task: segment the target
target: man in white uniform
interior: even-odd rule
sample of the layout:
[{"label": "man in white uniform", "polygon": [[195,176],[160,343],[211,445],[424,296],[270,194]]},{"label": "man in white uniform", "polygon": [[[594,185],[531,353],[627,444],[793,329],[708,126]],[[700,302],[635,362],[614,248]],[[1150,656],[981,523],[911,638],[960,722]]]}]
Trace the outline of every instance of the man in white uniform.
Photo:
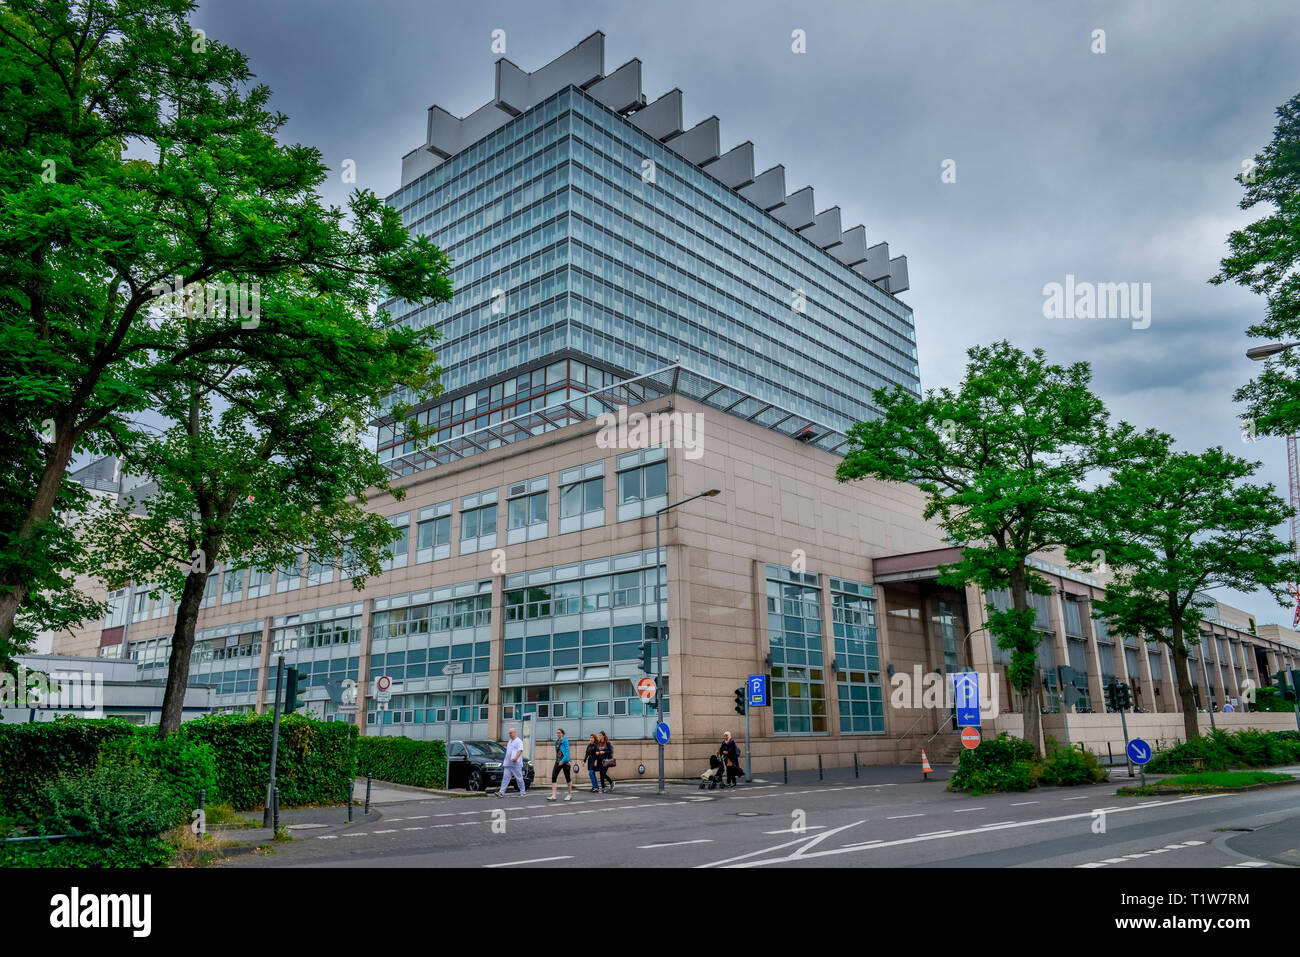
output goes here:
[{"label": "man in white uniform", "polygon": [[516,778],[521,797],[526,793],[525,788],[523,754],[524,746],[522,740],[517,737],[516,729],[512,727],[508,730],[509,740],[503,765],[503,774],[501,787],[496,796],[500,798],[504,797],[512,777]]}]

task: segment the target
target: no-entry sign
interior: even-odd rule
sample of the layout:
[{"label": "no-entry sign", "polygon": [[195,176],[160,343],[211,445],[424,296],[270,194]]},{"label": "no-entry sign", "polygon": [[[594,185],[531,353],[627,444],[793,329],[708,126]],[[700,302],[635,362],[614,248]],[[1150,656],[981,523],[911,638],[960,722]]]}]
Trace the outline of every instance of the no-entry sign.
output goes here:
[{"label": "no-entry sign", "polygon": [[656,684],[653,678],[647,676],[640,679],[637,683],[637,693],[643,701],[649,702],[654,698],[656,691]]},{"label": "no-entry sign", "polygon": [[961,733],[961,740],[964,747],[968,749],[976,749],[981,742],[981,737],[979,729],[972,727],[966,727]]}]

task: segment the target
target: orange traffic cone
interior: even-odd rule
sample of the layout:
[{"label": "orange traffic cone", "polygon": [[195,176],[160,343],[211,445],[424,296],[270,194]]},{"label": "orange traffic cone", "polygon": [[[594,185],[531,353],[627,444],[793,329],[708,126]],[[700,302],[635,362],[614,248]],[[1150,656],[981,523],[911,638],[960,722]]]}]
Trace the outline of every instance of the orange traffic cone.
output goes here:
[{"label": "orange traffic cone", "polygon": [[929,780],[929,776],[932,772],[932,769],[925,752],[923,748],[922,753],[922,768],[923,780]]}]

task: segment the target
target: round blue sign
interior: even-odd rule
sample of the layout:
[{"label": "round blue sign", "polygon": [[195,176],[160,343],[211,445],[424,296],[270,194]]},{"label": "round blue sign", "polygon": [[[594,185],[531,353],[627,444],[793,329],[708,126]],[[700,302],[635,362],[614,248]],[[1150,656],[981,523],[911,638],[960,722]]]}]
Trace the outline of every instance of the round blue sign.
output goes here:
[{"label": "round blue sign", "polygon": [[1144,765],[1150,761],[1152,757],[1152,750],[1149,744],[1141,739],[1133,739],[1128,743],[1127,752],[1130,759],[1133,763],[1140,765]]},{"label": "round blue sign", "polygon": [[670,739],[670,730],[668,724],[661,722],[656,726],[655,733],[655,737],[660,744],[666,745]]}]

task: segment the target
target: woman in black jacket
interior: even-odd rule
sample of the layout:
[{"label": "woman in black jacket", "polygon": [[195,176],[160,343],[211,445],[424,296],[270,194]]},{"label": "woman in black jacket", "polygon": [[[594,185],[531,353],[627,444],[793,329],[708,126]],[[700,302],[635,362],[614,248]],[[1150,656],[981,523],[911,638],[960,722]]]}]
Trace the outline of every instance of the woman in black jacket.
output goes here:
[{"label": "woman in black jacket", "polygon": [[727,786],[736,787],[736,778],[742,772],[739,762],[740,756],[739,749],[729,732],[724,732],[723,741],[718,753],[725,766],[727,775]]},{"label": "woman in black jacket", "polygon": [[614,750],[604,731],[599,733],[596,757],[600,775],[601,791],[614,791],[615,782],[608,776],[608,768],[614,760]]},{"label": "woman in black jacket", "polygon": [[597,769],[598,765],[597,760],[598,740],[597,735],[593,733],[586,748],[585,757],[586,767],[588,771],[591,784],[591,793],[597,793],[600,791],[597,780]]}]

